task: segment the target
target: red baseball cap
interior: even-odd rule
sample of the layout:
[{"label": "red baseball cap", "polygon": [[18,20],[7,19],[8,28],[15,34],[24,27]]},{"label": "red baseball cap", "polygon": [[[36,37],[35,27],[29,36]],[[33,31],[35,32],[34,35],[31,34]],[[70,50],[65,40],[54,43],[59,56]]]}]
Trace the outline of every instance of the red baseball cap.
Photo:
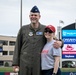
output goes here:
[{"label": "red baseball cap", "polygon": [[53,32],[57,31],[56,30],[54,26],[53,25],[49,25],[44,28],[48,28]]}]

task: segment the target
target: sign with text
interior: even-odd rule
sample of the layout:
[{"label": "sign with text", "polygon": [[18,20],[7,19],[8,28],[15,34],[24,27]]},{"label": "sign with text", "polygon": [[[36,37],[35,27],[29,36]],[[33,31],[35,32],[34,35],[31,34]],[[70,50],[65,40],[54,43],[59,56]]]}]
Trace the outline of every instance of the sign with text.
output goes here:
[{"label": "sign with text", "polygon": [[75,58],[76,58],[76,30],[62,30],[62,38],[64,42],[64,46],[62,52],[62,58],[69,58],[67,59],[72,58],[70,59]]},{"label": "sign with text", "polygon": [[62,30],[62,37],[76,37],[76,30]]}]

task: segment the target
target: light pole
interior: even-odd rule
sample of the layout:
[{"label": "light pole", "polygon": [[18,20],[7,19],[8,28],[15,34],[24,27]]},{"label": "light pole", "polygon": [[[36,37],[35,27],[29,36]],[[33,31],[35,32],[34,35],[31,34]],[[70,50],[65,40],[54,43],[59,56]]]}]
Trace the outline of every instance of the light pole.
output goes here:
[{"label": "light pole", "polygon": [[22,26],[22,0],[20,0],[20,29]]},{"label": "light pole", "polygon": [[[63,35],[61,33],[62,29],[61,24],[64,24],[64,21],[60,20],[59,21],[59,25],[57,31],[58,29],[58,39],[62,39],[61,35]],[[62,68],[62,49],[60,52],[60,57],[61,55],[60,60],[60,68]]]},{"label": "light pole", "polygon": [[65,23],[61,20],[59,20],[59,26],[57,28],[58,34],[57,32],[58,36],[58,39],[61,39],[61,28],[62,30],[61,24],[63,24]]},{"label": "light pole", "polygon": [[75,20],[75,30],[76,28],[76,18]]}]

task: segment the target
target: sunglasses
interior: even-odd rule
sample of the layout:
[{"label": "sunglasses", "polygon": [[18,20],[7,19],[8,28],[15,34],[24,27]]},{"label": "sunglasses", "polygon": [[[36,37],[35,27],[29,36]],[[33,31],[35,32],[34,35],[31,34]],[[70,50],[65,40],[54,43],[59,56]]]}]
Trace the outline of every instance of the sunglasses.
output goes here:
[{"label": "sunglasses", "polygon": [[48,28],[45,28],[44,32],[47,33],[47,32],[52,33],[54,32],[52,31]]}]

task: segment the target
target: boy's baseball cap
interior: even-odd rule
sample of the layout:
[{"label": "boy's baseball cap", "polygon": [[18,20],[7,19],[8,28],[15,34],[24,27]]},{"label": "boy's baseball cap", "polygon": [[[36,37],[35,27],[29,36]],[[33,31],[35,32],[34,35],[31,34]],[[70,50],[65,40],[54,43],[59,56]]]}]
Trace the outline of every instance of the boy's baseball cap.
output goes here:
[{"label": "boy's baseball cap", "polygon": [[56,30],[54,26],[53,25],[49,25],[44,28],[46,29],[47,28],[51,30],[52,32],[56,32]]},{"label": "boy's baseball cap", "polygon": [[35,6],[29,11],[35,13],[40,13],[40,12],[37,6]]}]

